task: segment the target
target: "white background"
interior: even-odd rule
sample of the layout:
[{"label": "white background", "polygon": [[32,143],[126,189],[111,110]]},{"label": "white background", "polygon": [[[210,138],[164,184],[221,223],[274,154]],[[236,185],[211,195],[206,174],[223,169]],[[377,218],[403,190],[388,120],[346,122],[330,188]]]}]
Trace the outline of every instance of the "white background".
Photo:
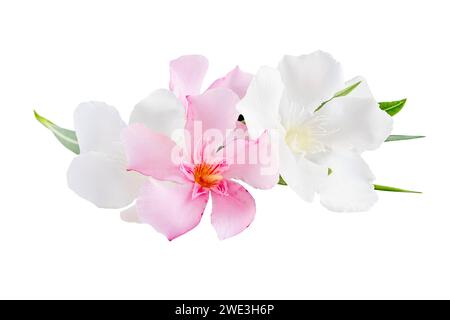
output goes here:
[{"label": "white background", "polygon": [[[1,138],[0,215],[0,298],[341,298],[450,298],[450,259],[449,173],[450,62],[448,1],[233,1],[43,1],[16,1],[0,1],[0,82]],[[207,82],[221,76],[237,64],[252,73],[262,64],[276,65],[282,55],[308,53],[317,49],[329,51],[342,63],[347,77],[365,75],[378,100],[409,99],[406,107],[395,119],[395,134],[426,134],[426,139],[385,144],[378,150],[365,155],[377,177],[377,183],[422,190],[424,195],[380,193],[379,203],[367,213],[333,214],[317,204],[305,204],[288,188],[279,186],[269,191],[250,190],[257,202],[257,218],[250,228],[239,236],[220,242],[210,224],[208,211],[199,227],[171,243],[147,225],[128,224],[121,221],[117,211],[99,210],[67,189],[65,174],[73,155],[65,149],[33,117],[33,108],[62,126],[72,128],[72,112],[78,103],[89,100],[104,101],[117,107],[125,119],[136,102],[153,90],[168,85],[168,61],[183,54],[200,53],[209,57],[210,65]]]}]

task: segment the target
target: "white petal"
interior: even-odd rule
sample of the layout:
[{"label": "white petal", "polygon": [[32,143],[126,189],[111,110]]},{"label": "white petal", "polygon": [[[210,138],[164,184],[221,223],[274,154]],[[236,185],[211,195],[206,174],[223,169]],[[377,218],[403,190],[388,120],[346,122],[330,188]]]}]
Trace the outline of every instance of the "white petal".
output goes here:
[{"label": "white petal", "polygon": [[289,97],[293,101],[297,104],[311,111],[315,110],[321,103],[327,100],[344,87],[344,83],[342,71],[340,64],[329,54],[321,51],[317,51],[307,55],[295,56],[286,55],[279,64],[279,69]]},{"label": "white petal", "polygon": [[179,99],[170,91],[164,89],[160,89],[155,91],[136,105],[130,117],[130,123],[141,123],[145,125],[150,129],[158,133],[164,134],[171,137],[175,130],[184,128],[185,124],[185,108]]},{"label": "white petal", "polygon": [[74,158],[68,170],[67,175],[68,186],[81,197],[91,202],[101,208],[122,208],[134,201],[142,184],[146,179],[137,173],[127,171],[125,162],[101,153],[95,152],[89,152],[80,155]]},{"label": "white petal", "polygon": [[328,176],[319,191],[321,203],[330,210],[340,212],[344,212],[367,211],[377,200],[377,195],[373,186],[373,182],[375,178],[367,165],[361,157],[356,152],[342,152],[340,153],[331,153],[326,161],[328,166],[332,169],[332,173]]},{"label": "white petal", "polygon": [[327,177],[328,168],[314,163],[304,158],[303,156],[294,154],[291,151],[284,141],[280,141],[279,151],[280,161],[280,174],[289,187],[293,189],[300,197],[306,201],[312,201],[317,190],[322,183],[323,179]]},{"label": "white petal", "polygon": [[80,152],[83,153],[94,151],[102,152],[110,154],[114,154],[118,152],[117,144],[120,143],[120,132],[126,126],[115,108],[102,102],[87,102],[85,103],[81,103],[74,112],[74,125],[80,147]]},{"label": "white petal", "polygon": [[283,84],[279,72],[275,69],[268,67],[262,67],[255,76],[250,85],[244,98],[238,103],[237,108],[240,113],[244,116],[250,137],[253,139],[257,139],[265,130],[270,129],[278,128],[279,124],[279,114],[278,116],[279,105],[283,90]]},{"label": "white petal", "polygon": [[128,208],[122,211],[121,210],[120,216],[123,221],[131,223],[141,223],[141,222],[138,216],[137,209],[135,205],[133,205]]},{"label": "white petal", "polygon": [[337,150],[348,150],[353,149],[360,152],[366,150],[372,150],[377,148],[382,144],[392,131],[393,122],[391,117],[385,112],[380,109],[378,103],[372,99],[362,98],[343,97],[339,98],[335,98],[314,114],[323,117],[326,121],[325,127],[330,134],[324,137],[323,141],[331,148]]},{"label": "white petal", "polygon": [[288,130],[293,127],[297,126],[313,116],[313,112],[307,109],[302,106],[297,104],[290,99],[285,91],[283,94],[280,104],[279,112],[280,116],[280,120],[282,125],[285,130]]},{"label": "white petal", "polygon": [[345,83],[345,88],[349,87],[354,84],[355,84],[359,82],[361,83],[348,94],[349,97],[364,98],[374,99],[373,95],[369,87],[367,82],[363,77],[359,76],[350,80]]},{"label": "white petal", "polygon": [[304,108],[300,106],[293,103],[288,96],[286,91],[283,91],[282,97],[280,101],[279,112],[281,125],[287,130],[294,124],[298,123],[298,116],[303,112]]}]

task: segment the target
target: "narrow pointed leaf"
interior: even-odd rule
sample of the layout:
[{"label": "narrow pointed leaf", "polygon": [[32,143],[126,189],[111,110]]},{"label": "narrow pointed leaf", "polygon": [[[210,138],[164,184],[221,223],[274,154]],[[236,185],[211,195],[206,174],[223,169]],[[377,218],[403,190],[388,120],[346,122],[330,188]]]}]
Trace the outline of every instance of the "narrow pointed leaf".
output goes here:
[{"label": "narrow pointed leaf", "polygon": [[403,135],[391,135],[384,141],[387,142],[396,141],[407,140],[423,138],[426,136],[421,136]]},{"label": "narrow pointed leaf", "polygon": [[359,81],[338,92],[330,99],[322,103],[315,111],[316,112],[321,109],[324,105],[334,99],[334,98],[341,97],[345,96],[352,92],[361,82],[362,81]]},{"label": "narrow pointed leaf", "polygon": [[38,114],[35,110],[34,112],[35,118],[43,125],[47,128],[53,133],[60,143],[68,149],[76,154],[80,153],[79,145],[77,139],[76,134],[74,131],[59,127],[54,123]]},{"label": "narrow pointed leaf", "polygon": [[379,102],[379,107],[386,112],[391,116],[393,116],[400,112],[404,106],[407,100],[408,99],[402,99],[402,100],[387,102]]},{"label": "narrow pointed leaf", "polygon": [[408,190],[394,187],[379,185],[375,184],[374,186],[375,190],[382,191],[394,192],[411,193],[415,193],[420,194],[423,192]]},{"label": "narrow pointed leaf", "polygon": [[359,81],[340,91],[335,94],[333,98],[345,96],[352,92],[354,89],[360,85],[361,81]]}]

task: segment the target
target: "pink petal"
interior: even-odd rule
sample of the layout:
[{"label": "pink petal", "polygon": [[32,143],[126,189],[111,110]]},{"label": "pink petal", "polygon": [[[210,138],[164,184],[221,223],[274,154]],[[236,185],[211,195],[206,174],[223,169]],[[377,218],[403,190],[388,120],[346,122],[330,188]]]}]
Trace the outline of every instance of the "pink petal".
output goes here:
[{"label": "pink petal", "polygon": [[122,131],[122,139],[128,161],[128,170],[133,170],[145,175],[153,177],[160,180],[184,181],[178,163],[174,162],[175,156],[172,160],[173,152],[175,155],[176,145],[171,139],[164,135],[156,133],[152,131],[142,124],[134,124],[129,126]]},{"label": "pink petal", "polygon": [[236,108],[239,98],[232,90],[225,88],[215,88],[207,91],[200,95],[188,97],[188,117],[186,127],[190,135],[189,139],[186,140],[192,142],[188,149],[191,149],[199,147],[203,148],[203,142],[208,140],[208,138],[214,138],[215,146],[223,145],[226,135],[235,128],[238,115]]},{"label": "pink petal", "polygon": [[248,128],[247,127],[244,123],[240,121],[236,121],[236,125],[235,129],[233,133],[233,137],[236,138],[249,138]]},{"label": "pink petal", "polygon": [[220,183],[212,188],[211,187],[211,191],[217,193],[221,195],[226,196],[228,195],[228,184],[227,180],[222,180]]},{"label": "pink petal", "polygon": [[208,200],[208,193],[200,195],[192,200],[192,184],[181,184],[170,182],[153,181],[146,182],[136,203],[137,210],[140,221],[151,225],[157,231],[163,234],[170,240],[172,240],[196,227],[200,221]]},{"label": "pink petal", "polygon": [[195,199],[202,195],[210,193],[209,192],[209,190],[196,183],[194,183],[193,186],[192,195],[192,199]]},{"label": "pink petal", "polygon": [[227,145],[223,150],[225,154],[229,168],[223,175],[228,179],[239,179],[247,183],[256,188],[263,189],[267,189],[271,188],[277,184],[279,177],[279,169],[278,152],[272,148],[269,134],[266,131],[259,139],[255,141],[248,138],[239,137]]},{"label": "pink petal", "polygon": [[223,87],[228,88],[232,90],[242,99],[245,95],[248,87],[254,75],[244,72],[237,66],[224,77],[216,80],[208,89],[209,90],[214,88]]},{"label": "pink petal", "polygon": [[219,165],[221,172],[225,171],[228,167],[226,160],[224,157],[223,149],[218,151],[219,147],[223,145],[223,143],[221,140],[218,144],[217,141],[206,142],[204,140],[202,144],[198,143],[195,147],[194,152],[192,156],[192,163],[195,164],[205,163]]},{"label": "pink petal", "polygon": [[246,229],[250,225],[254,218],[256,210],[254,199],[247,190],[237,183],[231,181],[227,181],[227,195],[223,195],[213,192],[211,193],[212,201],[212,212],[211,216],[212,224],[221,240],[234,236]]},{"label": "pink petal", "polygon": [[169,88],[186,106],[186,96],[191,95],[196,95],[200,93],[202,83],[208,68],[208,61],[204,56],[198,55],[186,55],[180,57],[177,59],[170,62],[170,79]]}]

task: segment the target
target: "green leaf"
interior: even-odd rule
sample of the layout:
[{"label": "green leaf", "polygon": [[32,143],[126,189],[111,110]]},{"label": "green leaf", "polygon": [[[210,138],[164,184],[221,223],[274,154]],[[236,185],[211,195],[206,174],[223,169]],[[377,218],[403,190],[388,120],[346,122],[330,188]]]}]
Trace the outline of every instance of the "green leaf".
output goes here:
[{"label": "green leaf", "polygon": [[77,139],[76,134],[74,131],[62,128],[54,124],[54,123],[38,114],[35,110],[34,112],[35,118],[43,125],[51,131],[59,141],[65,147],[76,154],[80,153],[79,145]]},{"label": "green leaf", "polygon": [[336,93],[333,97],[333,98],[345,96],[352,92],[361,82],[362,81],[359,81],[340,91]]},{"label": "green leaf", "polygon": [[324,105],[334,99],[334,98],[341,97],[345,96],[352,92],[361,82],[362,81],[359,81],[342,90],[338,92],[330,99],[322,103],[315,111],[316,112],[321,109]]},{"label": "green leaf", "polygon": [[379,107],[383,110],[387,112],[390,116],[393,116],[400,112],[404,106],[407,100],[406,98],[401,100],[388,102],[379,102]]},{"label": "green leaf", "polygon": [[396,141],[407,140],[423,138],[426,136],[420,136],[402,135],[391,135],[384,141],[387,142]]},{"label": "green leaf", "polygon": [[379,185],[375,184],[374,186],[375,190],[382,191],[394,192],[411,193],[415,193],[420,194],[423,192],[409,190],[403,189],[398,188],[394,187]]}]

